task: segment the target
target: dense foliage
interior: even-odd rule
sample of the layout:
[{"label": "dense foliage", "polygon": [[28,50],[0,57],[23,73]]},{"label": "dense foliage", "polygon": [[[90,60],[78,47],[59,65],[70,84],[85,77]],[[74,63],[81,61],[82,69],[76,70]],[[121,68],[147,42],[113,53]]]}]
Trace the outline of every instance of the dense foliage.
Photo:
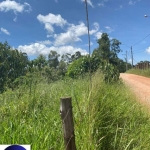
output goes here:
[{"label": "dense foliage", "polygon": [[121,72],[125,72],[126,70],[126,63],[122,60],[118,58],[118,53],[121,52],[120,45],[122,43],[115,39],[110,40],[107,33],[103,33],[101,37],[97,42],[99,44],[98,48],[94,50],[91,57],[89,56],[83,56],[79,59],[75,61],[70,65],[69,65],[67,73],[70,77],[76,77],[90,71],[90,72],[94,72],[99,68],[100,68],[104,75],[104,79],[106,82],[110,82],[115,81],[119,79],[119,73]]},{"label": "dense foliage", "polygon": [[104,80],[107,82],[115,81],[118,80],[120,71],[121,72],[125,72],[126,70],[126,64],[123,60],[119,59],[117,54],[121,51],[120,46],[121,43],[118,40],[114,39],[110,40],[108,34],[104,33],[103,33],[100,39],[99,38],[97,42],[98,44],[98,48],[94,49],[92,54],[90,55],[92,56],[87,55],[83,55],[78,51],[73,54],[66,53],[60,57],[60,53],[59,55],[56,51],[51,50],[48,55],[47,57],[41,54],[35,59],[31,60],[32,61],[28,60],[28,58],[27,54],[17,50],[18,49],[12,49],[8,43],[7,42],[3,43],[0,43],[0,92],[3,92],[5,89],[10,88],[14,89],[14,81],[16,86],[16,84],[15,80],[20,77],[25,76],[30,73],[40,73],[41,76],[45,78],[48,83],[64,78],[66,75],[72,78],[76,78],[81,75],[83,76],[85,74],[89,72],[93,73],[94,72],[99,68],[100,68],[104,75]]},{"label": "dense foliage", "polygon": [[1,43],[0,44],[0,92],[3,92],[6,87],[11,87],[14,80],[20,76],[22,76],[26,74],[28,65],[28,58],[26,53],[19,52],[18,50],[14,50],[9,46],[7,42],[3,43],[5,44]]},{"label": "dense foliage", "polygon": [[0,131],[0,143],[5,144],[9,143],[14,144],[31,144],[32,150],[61,150],[65,149],[63,139],[64,139],[62,127],[62,123],[59,111],[60,107],[60,97],[68,96],[72,97],[73,114],[76,144],[78,150],[147,150],[150,146],[149,138],[150,122],[149,116],[144,113],[135,100],[125,85],[119,82],[108,84],[102,81],[102,75],[98,70],[95,74],[93,72],[91,89],[89,89],[90,82],[88,77],[84,76],[84,78],[74,79],[69,78],[48,84],[47,82],[39,82],[42,77],[36,74],[28,75],[26,79],[21,78],[16,82],[21,82],[19,88],[13,90],[8,90],[0,95],[0,100],[1,104],[0,111],[0,122],[1,126]]},{"label": "dense foliage", "polygon": [[[141,149],[146,149],[150,147],[149,140],[149,136],[150,122],[149,117],[135,102],[135,100],[130,101],[133,97],[122,82],[112,82],[118,80],[119,72],[124,72],[126,69],[126,65],[124,61],[119,59],[117,55],[120,51],[120,43],[117,39],[110,40],[107,34],[104,33],[101,39],[98,40],[99,47],[94,50],[91,56],[82,56],[80,52],[76,52],[75,54],[66,54],[60,57],[60,55],[55,51],[51,50],[48,56],[40,55],[34,60],[28,61],[28,55],[10,47],[7,42],[3,43],[0,43],[0,93],[1,91],[0,98],[1,103],[0,112],[0,121],[1,125],[0,132],[0,141],[2,144],[6,143],[10,143],[14,144],[18,143],[31,144],[33,150],[42,149],[64,149],[63,135],[61,130],[62,126],[59,114],[59,101],[60,97],[68,95],[72,97],[75,127],[75,133],[77,149],[98,150],[102,150]],[[91,83],[85,74],[90,71],[92,74]],[[73,80],[72,78],[76,78],[79,76],[83,77]],[[64,79],[57,82],[52,82],[59,79]],[[4,92],[3,91],[7,88],[11,88]],[[63,78],[68,75],[70,78]],[[101,81],[103,78],[106,82]],[[110,82],[113,84],[105,84]]]}]

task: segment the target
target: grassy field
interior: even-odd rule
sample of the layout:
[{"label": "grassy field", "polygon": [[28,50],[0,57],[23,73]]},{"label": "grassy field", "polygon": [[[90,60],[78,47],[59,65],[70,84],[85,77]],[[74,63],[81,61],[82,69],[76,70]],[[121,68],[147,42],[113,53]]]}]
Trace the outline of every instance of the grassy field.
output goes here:
[{"label": "grassy field", "polygon": [[148,77],[150,77],[150,69],[143,69],[145,70],[139,69],[131,69],[126,72],[129,73],[143,76]]},{"label": "grassy field", "polygon": [[23,85],[19,88],[13,91],[10,90],[0,95],[0,101],[1,105],[0,110],[0,144],[31,144],[33,150],[64,150],[62,124],[59,113],[60,103],[60,97],[71,96],[72,98],[76,141],[77,149],[82,150],[143,150],[143,149],[147,150],[150,146],[149,139],[150,141],[150,119],[145,110],[137,104],[134,97],[120,80],[120,82],[109,85],[102,82],[102,76],[98,71],[92,78],[92,84],[90,85],[88,77],[76,80],[68,79],[49,84],[45,82],[34,82],[35,78],[34,76],[33,79],[32,85]]}]

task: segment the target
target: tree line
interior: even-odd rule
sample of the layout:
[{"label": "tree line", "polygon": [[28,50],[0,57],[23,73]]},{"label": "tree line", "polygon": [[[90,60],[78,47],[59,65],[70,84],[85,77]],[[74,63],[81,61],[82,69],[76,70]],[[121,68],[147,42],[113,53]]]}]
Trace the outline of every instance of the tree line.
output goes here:
[{"label": "tree line", "polygon": [[104,75],[104,79],[106,82],[110,82],[116,80],[118,80],[120,71],[121,72],[125,72],[126,70],[126,63],[122,60],[118,58],[118,53],[121,52],[120,46],[121,42],[120,41],[116,39],[112,39],[110,40],[108,35],[107,33],[103,33],[100,39],[97,40],[98,46],[97,48],[92,51],[94,52],[90,55],[92,56],[87,55],[83,55],[78,51],[73,54],[71,54],[67,53],[61,56],[56,51],[50,50],[48,57],[45,56],[41,54],[35,59],[31,60],[29,60],[27,54],[17,50],[18,49],[12,49],[10,45],[6,42],[4,43],[0,43],[0,92],[2,92],[6,89],[9,88],[13,88],[16,80],[17,79],[28,74],[32,74],[36,72],[40,73],[40,75],[46,79],[48,83],[59,79],[63,79],[66,75],[72,78],[76,78],[79,76],[89,72],[89,70],[92,74],[94,72],[99,68],[101,69]]}]

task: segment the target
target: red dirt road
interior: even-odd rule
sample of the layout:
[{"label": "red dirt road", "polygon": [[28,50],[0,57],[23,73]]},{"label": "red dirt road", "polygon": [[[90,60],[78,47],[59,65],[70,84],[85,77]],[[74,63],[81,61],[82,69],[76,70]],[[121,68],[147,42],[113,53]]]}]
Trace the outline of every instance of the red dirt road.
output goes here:
[{"label": "red dirt road", "polygon": [[150,78],[145,77],[132,74],[122,73],[120,74],[120,78],[122,78],[126,85],[128,85],[135,94],[140,102],[141,103],[145,105],[150,108]]}]

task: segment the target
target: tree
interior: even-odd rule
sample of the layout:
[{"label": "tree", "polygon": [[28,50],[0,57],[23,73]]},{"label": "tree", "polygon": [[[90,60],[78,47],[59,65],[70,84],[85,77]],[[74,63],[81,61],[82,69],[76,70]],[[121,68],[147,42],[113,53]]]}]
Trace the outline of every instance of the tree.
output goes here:
[{"label": "tree", "polygon": [[72,61],[71,54],[67,53],[65,55],[64,53],[61,57],[61,60],[65,62],[66,62],[67,65],[71,63]]},{"label": "tree", "polygon": [[37,66],[40,71],[41,71],[43,67],[47,65],[47,61],[45,56],[41,54],[37,57],[37,58],[32,61],[32,66],[35,65],[33,66]]},{"label": "tree", "polygon": [[119,80],[119,69],[117,65],[118,65],[118,53],[121,51],[120,46],[121,42],[118,41],[120,40],[114,39],[110,40],[108,35],[107,33],[103,33],[100,39],[97,40],[99,41],[97,41],[99,45],[99,47],[93,51],[92,58],[93,56],[95,60],[96,58],[98,62],[99,60],[100,65],[102,70],[105,75],[105,79],[107,82],[112,81],[112,79],[116,80],[118,78]]},{"label": "tree", "polygon": [[58,67],[58,71],[57,72],[59,76],[65,76],[65,75],[67,71],[67,65],[62,59],[59,63]]},{"label": "tree", "polygon": [[12,87],[12,82],[18,77],[26,74],[26,68],[28,64],[28,57],[26,53],[19,52],[16,48],[15,50],[11,48],[9,44],[7,42],[3,43],[0,42],[0,92],[3,92],[6,86],[8,87]]},{"label": "tree", "polygon": [[55,51],[51,50],[48,56],[48,62],[50,67],[54,67],[56,70],[57,65],[58,67],[59,62],[58,58],[61,56]]},{"label": "tree", "polygon": [[110,41],[107,33],[103,33],[100,39],[97,40],[99,41],[97,41],[99,45],[98,50],[97,48],[97,53],[100,57],[102,61],[104,61],[108,63],[109,62],[110,54],[111,56],[110,47]]},{"label": "tree", "polygon": [[81,53],[82,52],[78,51],[76,52],[74,53],[76,54],[71,55],[72,61],[76,60],[82,57]]},{"label": "tree", "polygon": [[88,72],[90,68],[89,65],[90,67],[90,57],[86,56],[82,56],[82,57],[72,62],[69,66],[67,71],[67,75],[73,78],[75,78],[81,75],[83,75],[83,74]]},{"label": "tree", "polygon": [[68,54],[70,53],[63,54],[61,58],[62,58],[62,60],[68,64],[69,64],[75,60],[76,60],[82,57],[81,53],[82,52],[78,51],[73,54]]}]

